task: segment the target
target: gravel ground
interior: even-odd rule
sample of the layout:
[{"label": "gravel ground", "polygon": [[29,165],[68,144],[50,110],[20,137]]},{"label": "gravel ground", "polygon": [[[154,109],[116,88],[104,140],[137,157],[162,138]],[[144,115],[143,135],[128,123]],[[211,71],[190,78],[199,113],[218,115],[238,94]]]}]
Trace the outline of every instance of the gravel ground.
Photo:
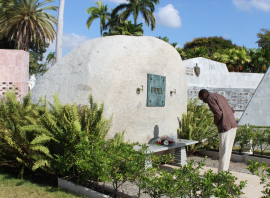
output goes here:
[{"label": "gravel ground", "polygon": [[[232,161],[230,162],[229,171],[239,172],[242,173],[251,174],[249,170],[245,169],[249,166],[246,163],[242,162],[234,162]],[[213,157],[207,157],[206,161],[205,162],[205,166],[208,167],[218,168],[218,163],[219,165],[218,159]],[[195,156],[190,156],[187,161],[191,161],[189,160],[193,159],[195,164],[199,162],[203,159],[204,159],[204,156],[198,155],[193,155]]]}]

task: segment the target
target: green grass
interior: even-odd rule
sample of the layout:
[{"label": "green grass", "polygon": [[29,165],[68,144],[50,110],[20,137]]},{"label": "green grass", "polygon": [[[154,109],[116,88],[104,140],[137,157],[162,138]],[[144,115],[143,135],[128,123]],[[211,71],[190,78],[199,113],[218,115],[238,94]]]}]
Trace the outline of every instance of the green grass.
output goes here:
[{"label": "green grass", "polygon": [[[0,197],[6,198],[10,197],[11,198],[15,197],[18,198],[50,198],[70,198],[81,197],[86,197],[73,194],[56,187],[54,187],[48,184],[42,183],[35,183],[29,179],[25,180],[18,179],[14,176],[12,174],[6,173],[4,173],[1,169],[0,174]],[[0,169],[2,168],[1,166]]]}]

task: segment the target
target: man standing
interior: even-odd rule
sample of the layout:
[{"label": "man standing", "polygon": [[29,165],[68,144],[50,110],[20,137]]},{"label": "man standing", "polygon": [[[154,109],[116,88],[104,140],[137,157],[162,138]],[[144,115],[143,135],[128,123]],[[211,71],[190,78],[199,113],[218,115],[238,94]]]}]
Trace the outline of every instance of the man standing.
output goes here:
[{"label": "man standing", "polygon": [[234,110],[229,104],[226,98],[216,93],[209,93],[206,89],[202,89],[199,93],[199,99],[203,101],[205,103],[207,103],[210,109],[214,115],[214,123],[217,127],[218,128],[219,150],[219,162],[218,171],[226,171],[229,169],[229,165],[231,156],[232,149],[237,129],[237,123],[234,117]]}]

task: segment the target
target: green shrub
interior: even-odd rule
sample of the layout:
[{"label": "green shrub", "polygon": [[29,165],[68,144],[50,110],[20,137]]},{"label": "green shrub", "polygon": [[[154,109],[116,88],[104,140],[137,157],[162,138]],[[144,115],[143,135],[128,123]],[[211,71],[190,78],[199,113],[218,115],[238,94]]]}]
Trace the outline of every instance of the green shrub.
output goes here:
[{"label": "green shrub", "polygon": [[200,143],[194,144],[192,145],[187,147],[187,154],[191,154],[203,148],[204,144],[203,145],[203,141],[207,141],[211,142],[214,139],[218,137],[216,125],[215,127],[213,120],[213,115],[209,110],[205,104],[199,105],[198,104],[198,99],[193,100],[195,101],[188,100],[187,110],[187,114],[183,114],[182,117],[181,127],[179,129],[179,134],[180,138],[192,140],[196,140]]},{"label": "green shrub", "polygon": [[253,139],[254,136],[253,127],[252,125],[244,125],[246,126],[237,129],[237,131],[235,139],[234,144],[238,143],[240,147],[239,150],[240,153],[243,152],[243,148],[248,144],[249,144],[251,139]]},{"label": "green shrub", "polygon": [[251,160],[249,160],[250,164],[248,168],[247,168],[254,176],[254,174],[260,177],[261,177],[261,184],[267,184],[264,186],[264,190],[261,192],[266,196],[263,196],[263,198],[267,198],[270,197],[270,167],[264,162],[260,163],[256,160],[257,161]]},{"label": "green shrub", "polygon": [[50,174],[67,175],[75,174],[75,164],[76,160],[74,157],[77,151],[76,145],[88,138],[90,145],[93,141],[91,137],[95,139],[104,139],[110,127],[110,121],[103,116],[103,111],[104,103],[99,108],[97,103],[94,103],[92,95],[89,96],[90,107],[84,106],[78,106],[75,104],[68,104],[62,105],[56,94],[54,96],[54,103],[52,104],[45,99],[41,98],[38,104],[32,104],[31,99],[31,94],[27,95],[21,103],[17,100],[13,92],[7,92],[6,97],[0,100],[0,165],[5,165],[20,169],[19,175],[22,176],[25,167],[33,171],[41,169]]},{"label": "green shrub", "polygon": [[170,197],[213,197],[211,196],[220,197],[238,197],[242,194],[242,190],[247,182],[245,181],[240,181],[240,185],[236,184],[237,177],[232,176],[230,172],[223,171],[218,173],[214,173],[210,170],[206,172],[200,177],[200,170],[204,165],[204,161],[194,166],[193,161],[192,161],[186,165],[174,170],[170,173],[164,170],[161,170],[154,175],[149,174],[140,176],[142,181],[140,185],[143,192],[151,196],[149,197],[158,198],[163,196]]},{"label": "green shrub", "polygon": [[16,98],[14,92],[7,92],[5,97],[0,102],[0,165],[10,166],[20,171],[18,176],[23,177],[24,169],[27,168],[33,171],[37,170],[39,168],[45,171],[51,173],[55,173],[51,166],[51,161],[53,158],[49,150],[48,142],[57,142],[52,133],[48,130],[39,124],[40,115],[37,109],[37,106],[32,104],[31,99],[30,101],[31,94],[27,95],[24,99],[22,104]]},{"label": "green shrub", "polygon": [[269,147],[270,143],[270,130],[268,129],[263,130],[261,129],[258,129],[254,130],[254,137],[252,138],[252,142],[253,156],[255,152],[255,148],[258,147],[260,148],[260,154],[263,155],[265,150]]},{"label": "green shrub", "polygon": [[107,143],[110,144],[116,145],[115,146],[120,144],[124,142],[124,137],[125,131],[121,132],[123,133],[120,132],[116,133],[115,137],[110,139],[109,139]]},{"label": "green shrub", "polygon": [[251,141],[251,145],[253,150],[253,155],[255,152],[255,148],[258,147],[260,148],[260,152],[262,156],[264,152],[267,149],[270,144],[270,130],[268,129],[255,128],[255,126],[251,125],[245,125],[238,128],[234,144],[238,144],[239,146],[239,151],[240,153],[243,152],[243,148],[249,144]]},{"label": "green shrub", "polygon": [[[75,157],[77,158],[76,166],[79,174],[79,182],[83,182],[86,180],[109,182],[112,182],[115,194],[121,185],[128,181],[136,184],[140,186],[142,175],[154,175],[156,170],[159,166],[161,160],[164,160],[164,156],[160,157],[155,156],[147,152],[148,148],[146,145],[141,145],[132,143],[124,142],[117,144],[112,144],[111,142],[107,142],[103,140],[97,139],[93,145],[90,145],[88,141],[80,142],[77,147],[78,151]],[[133,149],[135,145],[142,147],[138,151]],[[152,166],[148,166],[151,162]],[[167,158],[169,161],[170,159],[168,156]],[[140,195],[140,189],[139,192]]]},{"label": "green shrub", "polygon": [[54,137],[58,142],[57,144],[50,144],[50,150],[52,155],[56,156],[56,160],[53,161],[53,165],[55,170],[59,174],[63,175],[67,175],[76,174],[75,164],[76,160],[75,156],[77,152],[77,146],[81,141],[88,140],[89,145],[94,144],[94,140],[99,139],[104,139],[108,132],[110,125],[111,120],[106,119],[103,115],[103,110],[104,104],[102,103],[98,108],[98,104],[93,101],[92,95],[89,96],[90,107],[86,106],[79,106],[75,104],[68,104],[62,105],[62,104],[55,93],[54,98],[54,104],[49,103],[51,110],[47,111],[42,115],[41,122],[44,127],[51,131]]}]

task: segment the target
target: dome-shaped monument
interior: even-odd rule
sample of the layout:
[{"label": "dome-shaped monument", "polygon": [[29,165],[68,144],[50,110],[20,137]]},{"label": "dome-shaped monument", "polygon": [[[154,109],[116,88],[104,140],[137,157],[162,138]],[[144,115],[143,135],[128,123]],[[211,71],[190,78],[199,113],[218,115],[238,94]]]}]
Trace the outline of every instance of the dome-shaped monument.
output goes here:
[{"label": "dome-shaped monument", "polygon": [[46,72],[33,89],[32,94],[33,102],[37,102],[41,95],[46,96],[49,101],[53,100],[52,95],[57,92],[60,100],[64,103],[88,104],[88,97],[90,93],[93,95],[94,100],[100,104],[104,100],[104,114],[108,118],[113,114],[112,126],[107,137],[112,137],[118,132],[125,131],[125,141],[129,140],[132,142],[148,143],[154,137],[166,135],[176,138],[180,120],[187,107],[187,85],[185,71],[181,58],[176,50],[169,44],[159,39],[151,37],[117,36],[111,36],[90,40],[82,44],[71,52]]}]

